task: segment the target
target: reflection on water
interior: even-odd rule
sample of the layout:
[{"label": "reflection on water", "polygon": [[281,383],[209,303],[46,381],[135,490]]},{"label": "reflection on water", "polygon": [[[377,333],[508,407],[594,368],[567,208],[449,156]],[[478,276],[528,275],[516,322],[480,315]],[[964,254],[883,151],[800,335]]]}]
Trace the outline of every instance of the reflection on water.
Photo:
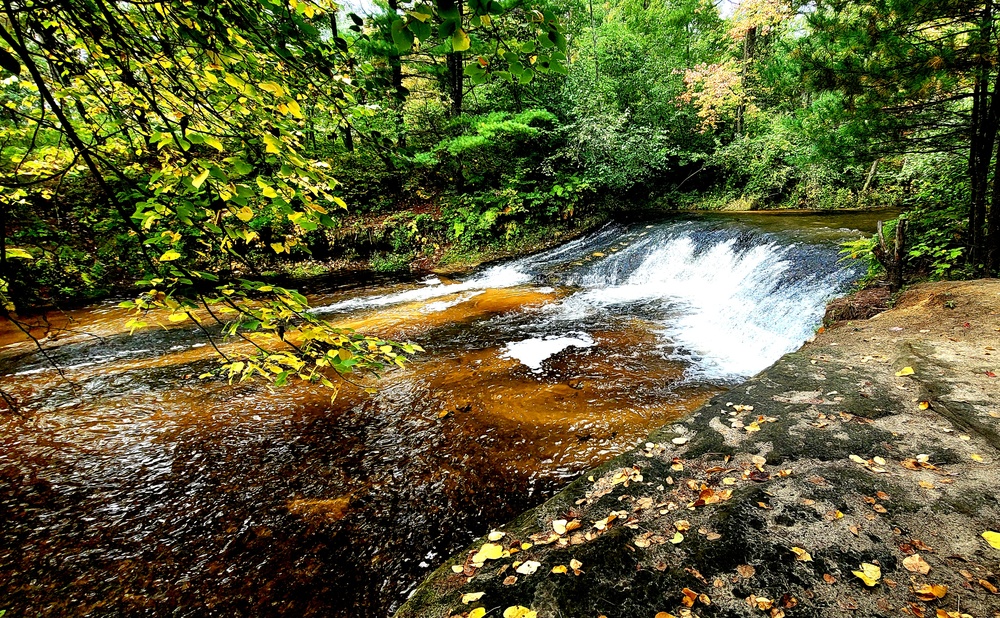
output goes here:
[{"label": "reflection on water", "polygon": [[181,325],[127,336],[121,316],[109,306],[53,316],[37,329],[70,381],[61,379],[9,325],[0,335],[0,363],[9,373],[0,386],[23,402],[23,416],[0,416],[0,607],[18,615],[259,615],[386,616],[429,569],[482,533],[550,495],[576,474],[633,446],[654,428],[688,413],[728,383],[759,371],[810,335],[826,298],[844,287],[853,276],[839,267],[831,240],[845,237],[849,222],[783,220],[781,233],[756,220],[711,218],[613,227],[541,255],[498,265],[457,282],[433,280],[315,296],[329,318],[361,330],[419,342],[430,351],[411,365],[386,375],[372,397],[347,382],[333,404],[325,391],[298,387],[274,391],[259,386],[201,382],[194,379],[214,358],[196,332]]}]

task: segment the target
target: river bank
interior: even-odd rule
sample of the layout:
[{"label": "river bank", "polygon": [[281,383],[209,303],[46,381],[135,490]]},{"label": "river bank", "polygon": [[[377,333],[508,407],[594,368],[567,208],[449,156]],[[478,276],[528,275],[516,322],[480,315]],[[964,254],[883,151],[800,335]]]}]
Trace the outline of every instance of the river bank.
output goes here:
[{"label": "river bank", "polygon": [[981,535],[999,530],[1000,392],[1000,281],[921,284],[903,294],[894,309],[864,321],[840,322],[754,378],[713,399],[689,417],[653,433],[645,444],[587,473],[556,496],[453,557],[423,583],[395,616],[504,615],[509,607],[522,607],[543,616],[881,616],[886,615],[1000,617],[999,549]]}]

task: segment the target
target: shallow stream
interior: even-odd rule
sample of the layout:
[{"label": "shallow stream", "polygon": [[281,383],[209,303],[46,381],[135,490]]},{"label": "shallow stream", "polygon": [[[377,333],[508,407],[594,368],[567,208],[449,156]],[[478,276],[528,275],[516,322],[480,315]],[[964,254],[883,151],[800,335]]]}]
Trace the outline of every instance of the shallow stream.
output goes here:
[{"label": "shallow stream", "polygon": [[198,381],[196,377],[212,360],[211,349],[192,328],[153,329],[130,336],[114,303],[47,316],[35,331],[63,371],[63,377],[9,324],[0,324],[0,387],[20,400],[21,414],[0,412],[0,607],[15,615],[205,615],[387,616],[424,576],[469,541],[547,498],[581,472],[634,446],[650,431],[693,410],[723,388],[752,375],[803,343],[818,328],[826,300],[846,290],[859,273],[838,262],[836,242],[873,229],[877,215],[708,215],[648,223],[614,224],[556,249],[483,269],[466,277],[353,288],[314,295],[314,304],[331,320],[391,338],[415,340],[428,350],[406,369],[387,373],[371,396],[346,383],[335,403],[326,391],[295,387],[278,390]]}]

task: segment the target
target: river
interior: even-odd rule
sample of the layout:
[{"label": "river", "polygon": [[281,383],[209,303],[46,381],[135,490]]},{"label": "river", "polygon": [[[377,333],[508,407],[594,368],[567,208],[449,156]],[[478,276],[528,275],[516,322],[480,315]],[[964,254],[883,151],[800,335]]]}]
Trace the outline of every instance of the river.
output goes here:
[{"label": "river", "polygon": [[111,303],[46,316],[35,329],[62,376],[9,324],[0,325],[0,388],[19,398],[20,414],[0,413],[0,607],[11,615],[176,616],[264,615],[382,617],[389,614],[430,570],[473,539],[547,498],[581,472],[632,447],[658,426],[689,413],[721,389],[757,373],[810,337],[820,323],[826,300],[848,289],[860,272],[837,261],[837,242],[873,229],[877,214],[807,214],[715,215],[615,224],[550,251],[488,267],[466,276],[313,291],[312,302],[327,318],[363,331],[418,342],[428,350],[407,367],[384,375],[372,396],[346,382],[334,403],[327,391],[199,381],[196,376],[212,362],[211,350],[194,330],[183,326],[127,334],[122,313]]}]

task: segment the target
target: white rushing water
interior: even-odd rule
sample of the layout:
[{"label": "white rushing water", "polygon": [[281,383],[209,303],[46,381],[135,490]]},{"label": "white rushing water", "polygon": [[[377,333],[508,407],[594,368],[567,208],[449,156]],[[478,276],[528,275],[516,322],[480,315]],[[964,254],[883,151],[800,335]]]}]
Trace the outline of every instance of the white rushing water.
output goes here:
[{"label": "white rushing water", "polygon": [[609,327],[611,318],[637,318],[653,325],[665,355],[689,362],[688,378],[716,383],[743,379],[761,371],[789,351],[798,348],[818,328],[827,300],[843,291],[856,274],[838,265],[836,245],[785,241],[746,227],[704,222],[680,222],[653,226],[613,227],[541,254],[491,267],[455,285],[428,280],[420,287],[390,294],[346,300],[321,309],[333,313],[455,296],[423,306],[424,311],[439,311],[463,302],[487,289],[531,285],[538,287],[554,284],[570,293],[519,320],[515,329],[496,333],[502,338],[501,355],[516,359],[534,372],[541,371],[546,360],[568,348],[588,348],[596,345],[590,333]]}]

